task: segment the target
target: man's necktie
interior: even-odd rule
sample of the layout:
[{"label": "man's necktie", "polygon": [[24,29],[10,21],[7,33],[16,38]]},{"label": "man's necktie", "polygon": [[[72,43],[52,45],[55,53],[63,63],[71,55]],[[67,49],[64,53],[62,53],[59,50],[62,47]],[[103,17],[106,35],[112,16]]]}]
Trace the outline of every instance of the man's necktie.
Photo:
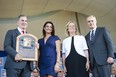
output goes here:
[{"label": "man's necktie", "polygon": [[22,31],[22,34],[24,34],[24,31]]},{"label": "man's necktie", "polygon": [[94,40],[94,30],[92,30],[91,37],[91,42],[95,41]]}]

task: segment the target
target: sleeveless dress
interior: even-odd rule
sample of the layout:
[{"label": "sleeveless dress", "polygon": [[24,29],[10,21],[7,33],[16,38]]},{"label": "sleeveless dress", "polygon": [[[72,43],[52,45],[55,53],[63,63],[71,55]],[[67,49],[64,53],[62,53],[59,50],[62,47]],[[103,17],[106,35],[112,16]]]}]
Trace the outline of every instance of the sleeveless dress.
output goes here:
[{"label": "sleeveless dress", "polygon": [[44,42],[44,38],[38,40],[39,46],[40,46],[40,50],[39,63],[38,63],[40,71],[40,77],[47,75],[53,75],[54,77],[58,76],[57,75],[54,70],[54,66],[56,62],[56,57],[57,55],[56,50],[56,46],[55,41],[60,40],[58,36],[50,36],[47,40],[45,44]]},{"label": "sleeveless dress", "polygon": [[74,37],[72,37],[71,48],[70,52],[67,58],[66,57],[66,62],[65,62],[67,70],[67,73],[66,77],[89,77],[89,74],[86,70],[86,58],[78,54],[75,49],[74,44]]}]

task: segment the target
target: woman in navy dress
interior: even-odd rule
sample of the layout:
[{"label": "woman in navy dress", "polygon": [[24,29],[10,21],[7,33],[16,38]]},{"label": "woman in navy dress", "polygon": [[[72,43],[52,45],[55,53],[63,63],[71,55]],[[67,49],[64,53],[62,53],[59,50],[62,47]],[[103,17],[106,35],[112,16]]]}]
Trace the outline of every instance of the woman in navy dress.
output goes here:
[{"label": "woman in navy dress", "polygon": [[59,37],[55,35],[54,26],[52,22],[49,21],[45,23],[43,27],[43,38],[42,38],[38,40],[40,53],[38,65],[39,65],[40,73],[40,77],[55,77],[57,76],[57,72],[59,71],[60,54],[60,41]]},{"label": "woman in navy dress", "polygon": [[77,26],[75,22],[70,21],[66,26],[67,27],[66,30],[68,36],[67,38],[63,40],[62,47],[62,54],[63,52],[62,56],[63,60],[64,72],[66,73],[66,77],[89,77],[89,71],[88,73],[89,67],[89,60],[88,49],[85,38],[83,38],[85,37],[81,35],[77,35],[77,28],[76,28]]}]

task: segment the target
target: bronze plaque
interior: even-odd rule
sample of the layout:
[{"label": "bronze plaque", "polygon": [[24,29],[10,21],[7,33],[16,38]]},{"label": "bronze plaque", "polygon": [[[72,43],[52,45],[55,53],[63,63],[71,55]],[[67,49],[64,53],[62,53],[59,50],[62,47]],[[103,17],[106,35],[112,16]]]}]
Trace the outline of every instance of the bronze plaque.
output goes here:
[{"label": "bronze plaque", "polygon": [[22,34],[18,36],[17,37],[16,50],[23,58],[22,60],[36,61],[38,60],[38,49],[36,47],[37,38],[33,35],[31,34]]}]

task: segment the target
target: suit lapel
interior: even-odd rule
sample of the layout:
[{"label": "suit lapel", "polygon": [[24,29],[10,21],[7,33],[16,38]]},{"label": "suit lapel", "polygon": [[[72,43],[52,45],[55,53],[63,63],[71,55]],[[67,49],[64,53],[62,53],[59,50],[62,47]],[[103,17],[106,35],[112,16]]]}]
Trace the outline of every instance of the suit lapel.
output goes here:
[{"label": "suit lapel", "polygon": [[[18,36],[19,35],[21,34],[17,28],[16,27],[15,32]],[[28,33],[27,31],[26,33]]]},{"label": "suit lapel", "polygon": [[99,32],[99,28],[96,28],[96,30],[93,43],[94,43],[97,38],[98,38]]},{"label": "suit lapel", "polygon": [[86,38],[89,45],[91,43],[90,38],[90,31],[87,35],[87,38]]},{"label": "suit lapel", "polygon": [[96,28],[96,30],[93,42],[90,41],[90,31],[87,35],[87,38],[88,44],[92,44],[96,42],[95,41],[97,38],[99,34],[99,28]]},{"label": "suit lapel", "polygon": [[15,32],[18,36],[19,35],[21,34],[16,27]]}]

